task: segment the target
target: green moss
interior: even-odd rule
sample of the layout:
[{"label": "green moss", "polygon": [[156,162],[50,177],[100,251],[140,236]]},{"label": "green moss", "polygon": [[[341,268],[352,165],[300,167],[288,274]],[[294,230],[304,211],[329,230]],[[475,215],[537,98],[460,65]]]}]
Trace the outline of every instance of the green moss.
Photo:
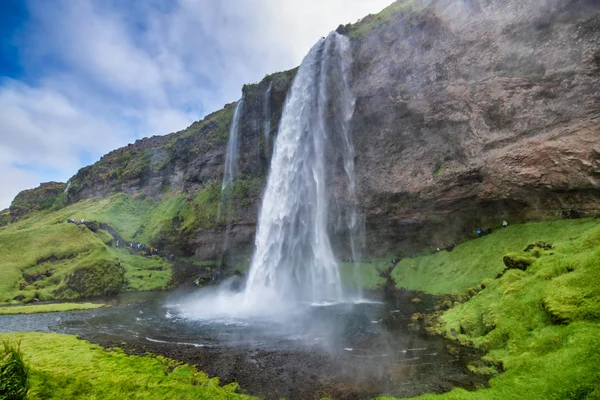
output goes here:
[{"label": "green moss", "polygon": [[104,307],[106,304],[90,303],[52,303],[50,304],[43,304],[20,306],[0,307],[0,315],[30,314],[42,313],[57,312],[74,311],[92,309]]},{"label": "green moss", "polygon": [[[534,240],[552,241],[554,246],[545,248],[537,259],[525,269],[511,269],[497,279],[486,280],[485,288],[462,304],[457,303],[441,316],[439,332],[462,343],[469,343],[487,353],[485,359],[503,367],[504,371],[490,380],[490,388],[472,392],[456,389],[446,394],[421,396],[420,399],[501,399],[508,398],[531,399],[582,399],[593,398],[599,393],[600,383],[598,368],[600,362],[600,226],[596,220],[580,221],[558,221],[511,227],[483,238],[472,241],[481,252],[487,252],[478,245],[484,243],[497,254],[497,265],[501,267],[502,251],[513,250],[515,258],[523,257],[517,251]],[[446,263],[456,263],[454,273],[458,281],[464,281],[462,274],[471,270],[471,263],[464,253],[456,252],[461,246],[468,247],[466,242],[447,256]],[[475,370],[488,370],[485,364],[470,366]],[[486,268],[485,264],[480,264],[492,278],[495,268]],[[521,243],[513,242],[513,238],[520,238]],[[432,275],[431,280],[440,278]]]},{"label": "green moss", "polygon": [[213,183],[208,185],[198,193],[192,201],[190,206],[185,208],[180,215],[182,219],[182,230],[190,233],[202,228],[208,228],[216,226],[219,207],[219,203],[221,194],[221,185],[217,183]]},{"label": "green moss", "polygon": [[[399,287],[414,290],[420,290],[431,294],[464,293],[470,288],[479,286],[483,281],[495,277],[505,269],[503,258],[506,254],[516,253],[526,257],[528,253],[522,252],[528,243],[543,241],[554,244],[552,251],[543,251],[542,259],[547,255],[558,260],[561,256],[556,250],[556,246],[575,245],[586,239],[591,244],[594,240],[581,238],[598,227],[598,221],[593,219],[582,219],[578,220],[560,220],[522,224],[496,230],[491,234],[459,244],[452,252],[442,251],[416,257],[401,259],[392,274]],[[374,259],[369,263],[358,263],[356,268],[363,286],[368,288],[376,286],[384,281],[378,277],[377,269],[386,269],[392,257],[384,259]],[[540,274],[559,274],[563,271],[574,268],[584,261],[571,254],[568,262],[555,264],[556,270],[549,268]],[[342,275],[350,278],[354,272],[354,264],[342,265]],[[537,262],[530,267],[537,271]]]},{"label": "green moss", "polygon": [[98,247],[96,251],[104,253],[88,257],[77,265],[65,278],[65,292],[70,293],[65,297],[72,298],[114,295],[121,291],[125,281],[125,270],[118,261],[109,256],[109,252],[107,248]]},{"label": "green moss", "polygon": [[106,351],[99,347],[80,340],[73,336],[67,335],[32,333],[0,334],[0,340],[20,340],[25,359],[29,363],[31,387],[29,395],[29,399],[69,399],[73,398],[106,399],[134,398],[139,399],[222,399],[251,398],[234,393],[238,386],[234,384],[220,386],[217,378],[209,378],[205,373],[199,372],[193,367],[162,357],[145,357],[129,356],[117,349]]},{"label": "green moss", "polygon": [[503,261],[504,265],[509,269],[516,269],[525,270],[536,260],[519,254],[512,253],[504,256]]},{"label": "green moss", "polygon": [[447,168],[443,166],[439,166],[441,167],[437,167],[434,171],[433,169],[432,173],[435,177],[436,176],[442,175],[447,169]]}]

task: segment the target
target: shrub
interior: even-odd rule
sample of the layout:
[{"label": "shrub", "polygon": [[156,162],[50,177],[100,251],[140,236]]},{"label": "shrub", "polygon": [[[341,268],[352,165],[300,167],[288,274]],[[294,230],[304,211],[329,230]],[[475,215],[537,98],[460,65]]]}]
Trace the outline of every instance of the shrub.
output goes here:
[{"label": "shrub", "polygon": [[15,344],[8,341],[3,341],[3,350],[0,350],[0,400],[19,400],[25,398],[29,389],[28,373],[29,371],[23,359],[23,355],[20,349],[20,341]]}]

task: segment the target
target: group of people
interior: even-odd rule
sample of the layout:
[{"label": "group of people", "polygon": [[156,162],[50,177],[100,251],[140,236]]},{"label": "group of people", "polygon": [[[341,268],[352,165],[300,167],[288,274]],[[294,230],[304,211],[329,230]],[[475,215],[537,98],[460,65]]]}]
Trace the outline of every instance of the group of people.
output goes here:
[{"label": "group of people", "polygon": [[[174,262],[175,258],[173,254],[168,255],[162,251],[156,248],[150,247],[142,243],[128,242],[122,243],[116,232],[112,234],[116,242],[116,247],[128,247],[132,250],[143,253],[143,255],[148,256],[157,255],[164,258],[168,258],[169,262]],[[92,221],[88,221],[84,219],[77,220],[70,218],[66,222],[71,223],[78,225],[86,225],[89,229],[98,229],[97,227],[98,224]],[[96,227],[94,228],[93,225],[96,225]]]},{"label": "group of people", "polygon": [[[448,245],[443,245],[436,248],[434,252],[441,252],[439,251],[445,250],[449,252],[453,250],[458,244],[455,242],[453,242]],[[478,228],[475,232],[477,236],[478,237],[482,237],[484,236],[492,233],[492,228]],[[502,222],[502,227],[505,228],[508,226],[508,222],[504,219]]]},{"label": "group of people", "polygon": [[72,223],[78,225],[85,224],[89,221],[84,220],[86,219],[77,220],[71,219],[67,219],[68,224],[69,223]]},{"label": "group of people", "polygon": [[[142,243],[129,242],[129,247],[133,250],[137,252],[141,252],[148,256],[156,255],[166,258],[167,254],[157,248],[149,247]],[[174,256],[172,253],[169,257],[169,261],[172,262],[174,261]]]}]

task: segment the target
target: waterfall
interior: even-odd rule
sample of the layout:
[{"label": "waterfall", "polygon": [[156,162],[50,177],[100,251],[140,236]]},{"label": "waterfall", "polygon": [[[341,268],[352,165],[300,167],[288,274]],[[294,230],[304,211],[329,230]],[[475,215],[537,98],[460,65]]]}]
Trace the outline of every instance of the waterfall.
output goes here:
[{"label": "waterfall", "polygon": [[231,198],[233,188],[232,186],[234,181],[239,175],[238,161],[239,157],[239,152],[238,141],[240,121],[243,112],[244,96],[241,97],[236,106],[230,127],[229,136],[227,145],[225,163],[221,191],[221,196],[218,208],[217,216],[218,220],[226,223],[226,227],[222,244],[222,256],[226,256],[229,244],[229,237],[231,230],[232,209]]},{"label": "waterfall", "polygon": [[[321,39],[303,60],[287,98],[274,148],[269,175],[259,218],[254,252],[245,292],[246,302],[253,302],[266,296],[311,302],[340,301],[343,295],[339,269],[332,248],[329,233],[329,204],[332,197],[334,164],[341,156],[347,180],[346,187],[353,201],[355,187],[354,172],[354,153],[348,126],[353,112],[355,100],[351,92],[348,78],[351,62],[349,40],[333,31],[326,39]],[[355,230],[357,216],[351,211],[346,219],[350,228]]]},{"label": "waterfall", "polygon": [[265,144],[267,143],[270,135],[271,127],[271,116],[270,103],[271,91],[273,82],[271,81],[266,91],[265,91],[263,107],[264,123],[264,132]]},{"label": "waterfall", "polygon": [[230,187],[233,181],[239,174],[238,162],[239,154],[238,143],[239,127],[239,123],[242,114],[244,101],[243,95],[242,97],[238,102],[236,106],[230,128],[226,152],[224,171],[222,183],[222,194]]}]

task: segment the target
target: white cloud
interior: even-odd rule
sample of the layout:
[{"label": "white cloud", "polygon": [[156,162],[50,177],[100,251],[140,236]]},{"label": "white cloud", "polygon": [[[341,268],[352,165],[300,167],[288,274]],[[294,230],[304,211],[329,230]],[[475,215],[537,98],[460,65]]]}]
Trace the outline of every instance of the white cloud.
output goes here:
[{"label": "white cloud", "polygon": [[3,186],[0,208],[6,207],[19,190],[35,186],[41,180],[65,180],[90,159],[80,157],[83,152],[97,159],[105,152],[144,136],[167,133],[185,128],[190,123],[236,99],[244,83],[257,82],[267,74],[297,66],[313,44],[340,24],[353,22],[369,13],[378,12],[392,0],[315,0],[293,1],[269,0],[196,0],[127,2],[96,0],[59,1],[29,0],[31,19],[24,25],[22,53],[22,62],[28,74],[22,82],[4,80],[0,85],[0,168]]}]

